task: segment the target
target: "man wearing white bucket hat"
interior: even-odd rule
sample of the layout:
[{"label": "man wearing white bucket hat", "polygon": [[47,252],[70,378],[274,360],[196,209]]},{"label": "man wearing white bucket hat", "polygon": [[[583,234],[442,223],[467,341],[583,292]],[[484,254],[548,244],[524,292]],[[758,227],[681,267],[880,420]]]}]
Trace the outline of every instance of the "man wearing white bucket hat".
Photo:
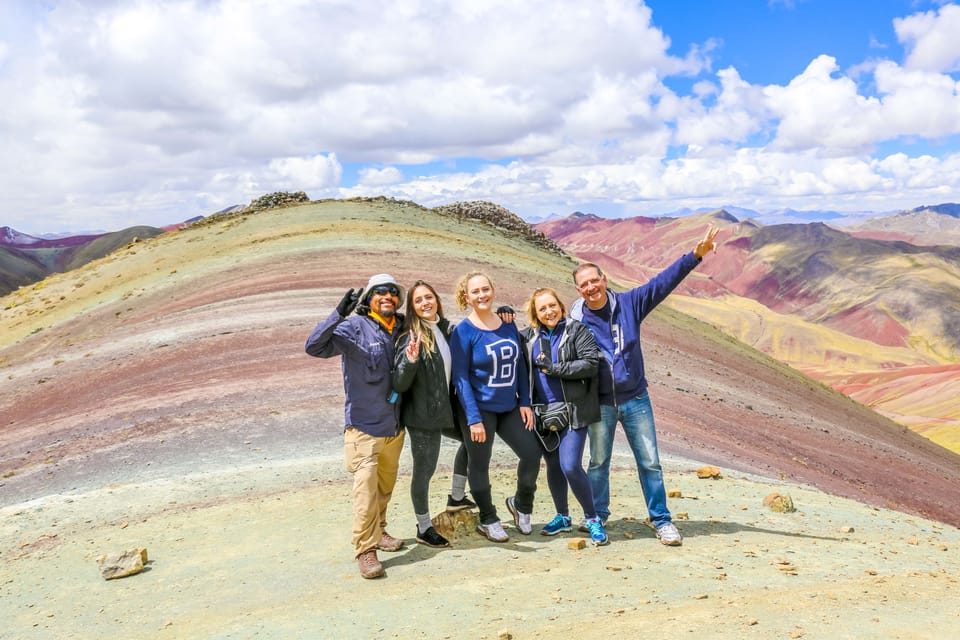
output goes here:
[{"label": "man wearing white bucket hat", "polygon": [[362,578],[375,578],[385,574],[376,551],[398,551],[405,543],[386,532],[386,512],[396,481],[405,434],[400,425],[397,398],[392,389],[391,370],[395,357],[395,345],[403,319],[399,311],[404,295],[403,289],[390,274],[377,274],[370,278],[365,288],[348,290],[334,312],[316,327],[306,342],[306,351],[309,355],[324,358],[341,356],[345,396],[345,420],[344,441],[346,468],[354,477],[353,489],[354,513],[352,538]]}]

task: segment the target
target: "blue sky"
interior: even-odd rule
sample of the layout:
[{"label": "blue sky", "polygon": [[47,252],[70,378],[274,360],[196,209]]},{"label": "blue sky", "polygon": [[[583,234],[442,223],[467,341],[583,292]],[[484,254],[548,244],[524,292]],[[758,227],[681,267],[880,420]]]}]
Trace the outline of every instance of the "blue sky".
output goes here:
[{"label": "blue sky", "polygon": [[0,124],[0,223],[33,234],[169,224],[280,190],[305,190],[311,198],[387,195],[433,206],[461,200],[492,200],[527,218],[584,211],[613,216],[648,215],[731,205],[768,213],[785,209],[878,213],[960,200],[960,6],[957,2],[870,0],[649,0],[527,0],[443,0],[274,0],[5,0],[0,6]]},{"label": "blue sky", "polygon": [[[654,22],[671,38],[671,51],[680,56],[693,45],[715,40],[718,44],[712,56],[714,69],[732,65],[753,83],[764,84],[780,83],[801,73],[811,60],[822,54],[832,55],[844,71],[874,56],[902,58],[903,48],[898,41],[893,26],[893,19],[915,13],[924,4],[906,0],[833,0],[798,0],[794,2],[743,1],[729,0],[690,2],[672,2],[668,0],[654,0],[646,3],[653,11]],[[936,5],[926,2],[927,10]]]}]

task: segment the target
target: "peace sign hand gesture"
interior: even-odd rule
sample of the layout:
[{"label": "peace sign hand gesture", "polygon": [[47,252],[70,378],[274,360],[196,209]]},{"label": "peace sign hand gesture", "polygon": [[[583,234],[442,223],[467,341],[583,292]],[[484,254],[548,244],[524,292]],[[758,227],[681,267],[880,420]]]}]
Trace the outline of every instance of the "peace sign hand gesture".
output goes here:
[{"label": "peace sign hand gesture", "polygon": [[420,349],[420,340],[419,336],[415,334],[412,329],[409,333],[410,339],[406,347],[405,352],[407,359],[411,362],[416,362],[418,358]]},{"label": "peace sign hand gesture", "polygon": [[702,259],[705,255],[711,251],[716,251],[717,247],[715,240],[716,237],[719,232],[719,228],[711,225],[708,229],[703,239],[696,247],[694,251],[694,254],[697,259]]}]

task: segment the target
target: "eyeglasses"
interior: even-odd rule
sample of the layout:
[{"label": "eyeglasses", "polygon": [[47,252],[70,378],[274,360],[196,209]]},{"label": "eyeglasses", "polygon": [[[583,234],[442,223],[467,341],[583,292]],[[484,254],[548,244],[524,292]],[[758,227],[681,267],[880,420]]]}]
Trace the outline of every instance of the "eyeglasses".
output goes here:
[{"label": "eyeglasses", "polygon": [[388,294],[399,298],[399,289],[394,285],[378,285],[371,289],[372,294],[377,295],[386,295]]}]

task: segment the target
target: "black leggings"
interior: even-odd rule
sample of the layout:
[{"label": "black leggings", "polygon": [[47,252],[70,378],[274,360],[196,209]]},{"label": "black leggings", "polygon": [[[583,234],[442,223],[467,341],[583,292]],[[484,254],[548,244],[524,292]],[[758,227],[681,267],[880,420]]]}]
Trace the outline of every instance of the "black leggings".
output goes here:
[{"label": "black leggings", "polygon": [[410,494],[415,514],[429,514],[429,484],[436,470],[441,446],[441,434],[461,442],[454,460],[453,473],[457,475],[467,475],[467,454],[466,449],[462,442],[462,436],[459,432],[422,429],[408,426],[407,430],[410,442],[413,465]]},{"label": "black leggings", "polygon": [[496,509],[493,504],[489,473],[490,462],[496,433],[500,436],[519,458],[517,469],[517,485],[515,493],[515,502],[517,510],[524,513],[532,513],[534,497],[540,468],[541,450],[534,433],[525,428],[518,407],[511,411],[502,413],[489,412],[481,410],[481,417],[486,433],[486,440],[482,443],[470,440],[468,431],[463,434],[469,462],[468,475],[471,494],[479,507],[481,524],[490,524],[499,520]]}]

